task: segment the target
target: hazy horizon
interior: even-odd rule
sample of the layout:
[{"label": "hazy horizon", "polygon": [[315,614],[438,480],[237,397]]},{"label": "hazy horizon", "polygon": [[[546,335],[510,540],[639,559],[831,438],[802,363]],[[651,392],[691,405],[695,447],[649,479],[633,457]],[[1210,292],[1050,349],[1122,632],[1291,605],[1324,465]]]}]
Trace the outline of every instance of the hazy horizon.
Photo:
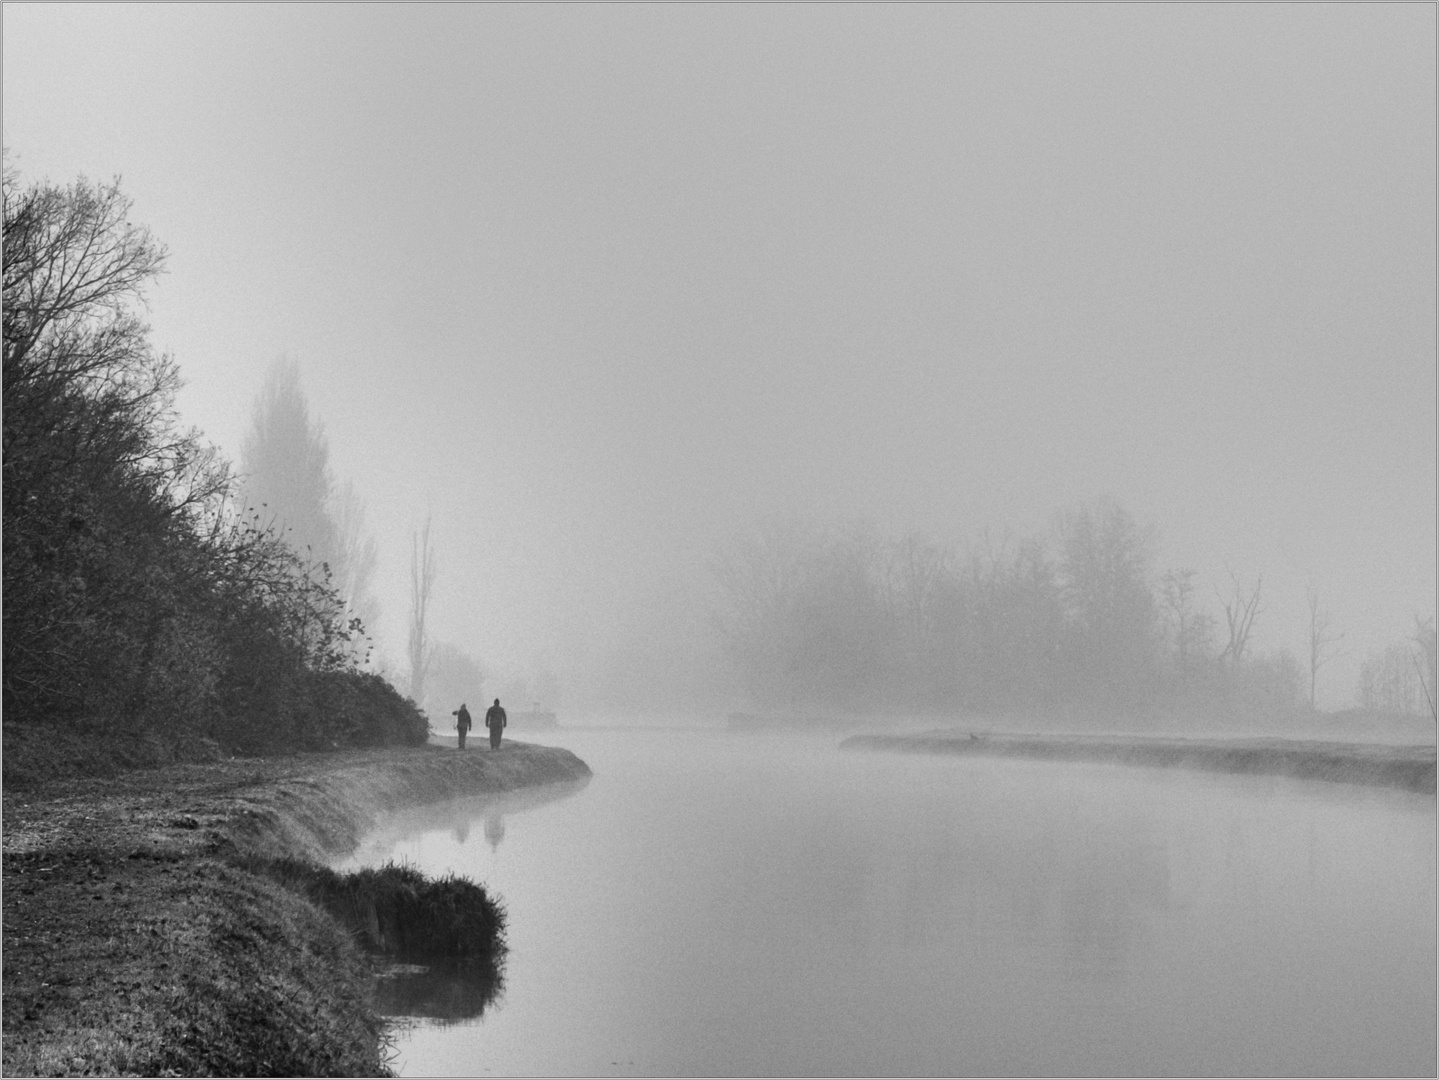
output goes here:
[{"label": "hazy horizon", "polygon": [[24,181],[121,178],[134,213],[170,250],[168,272],[150,292],[152,341],[181,364],[180,411],[235,461],[266,371],[278,355],[297,358],[312,412],[324,421],[336,478],[356,484],[379,548],[377,638],[395,668],[403,657],[410,534],[432,513],[439,564],[433,634],[480,659],[496,680],[552,669],[566,706],[733,700],[706,655],[708,564],[719,542],[764,514],[870,521],[886,537],[916,530],[958,548],[986,529],[1038,533],[1065,507],[1109,496],[1158,530],[1155,568],[1193,567],[1210,610],[1227,568],[1266,584],[1255,644],[1305,654],[1306,586],[1313,585],[1346,638],[1318,683],[1321,708],[1352,704],[1359,663],[1435,612],[1436,440],[1435,10],[1429,6],[720,7],[62,6],[5,5],[3,143]]}]

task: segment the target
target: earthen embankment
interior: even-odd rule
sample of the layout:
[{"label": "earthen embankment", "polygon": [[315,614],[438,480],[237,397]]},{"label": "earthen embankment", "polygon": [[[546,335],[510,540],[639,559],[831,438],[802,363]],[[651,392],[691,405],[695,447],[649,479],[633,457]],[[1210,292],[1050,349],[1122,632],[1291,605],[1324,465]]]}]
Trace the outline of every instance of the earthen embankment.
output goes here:
[{"label": "earthen embankment", "polygon": [[1433,745],[1406,746],[1272,738],[1210,739],[1122,735],[1010,734],[949,729],[915,735],[856,735],[841,742],[842,749],[876,750],[969,756],[1020,758],[1055,761],[1102,763],[1261,775],[1391,787],[1434,795],[1437,755]]},{"label": "earthen embankment", "polygon": [[498,753],[423,747],[235,760],[128,773],[104,780],[71,780],[5,793],[3,848],[3,1068],[6,1075],[347,1075],[384,1073],[383,1028],[371,1005],[368,964],[347,932],[324,911],[255,868],[271,858],[324,860],[349,851],[381,812],[404,806],[585,778],[589,767],[567,750],[511,742]]}]

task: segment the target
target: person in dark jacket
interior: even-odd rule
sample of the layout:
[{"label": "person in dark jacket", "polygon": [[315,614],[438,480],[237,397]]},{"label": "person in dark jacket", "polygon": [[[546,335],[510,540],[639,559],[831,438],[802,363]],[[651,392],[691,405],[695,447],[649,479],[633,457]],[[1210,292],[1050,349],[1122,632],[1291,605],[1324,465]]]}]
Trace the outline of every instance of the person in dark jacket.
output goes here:
[{"label": "person in dark jacket", "polygon": [[500,705],[499,699],[495,699],[494,704],[486,713],[485,722],[490,734],[490,746],[492,750],[497,750],[501,743],[502,731],[507,723],[507,717],[505,711]]},{"label": "person in dark jacket", "polygon": [[457,718],[458,748],[462,751],[465,747],[466,736],[471,727],[471,717],[467,710],[466,704],[462,703],[459,709],[453,713]]}]

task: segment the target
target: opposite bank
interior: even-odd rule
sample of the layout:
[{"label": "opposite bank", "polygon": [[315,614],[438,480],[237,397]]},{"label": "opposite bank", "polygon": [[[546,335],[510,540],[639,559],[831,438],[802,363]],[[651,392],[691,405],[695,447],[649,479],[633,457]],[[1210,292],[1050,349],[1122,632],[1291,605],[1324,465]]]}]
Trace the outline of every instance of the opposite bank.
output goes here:
[{"label": "opposite bank", "polygon": [[1401,746],[1271,738],[1229,739],[1199,739],[1088,735],[1022,735],[946,730],[911,736],[857,735],[842,741],[841,748],[1101,763],[1191,769],[1239,774],[1266,775],[1391,787],[1434,795],[1437,755],[1433,745]]},{"label": "opposite bank", "polygon": [[497,753],[421,747],[176,766],[103,780],[66,781],[4,795],[3,876],[3,1070],[6,1075],[371,1075],[384,1073],[384,1030],[372,1006],[370,965],[339,922],[256,867],[275,859],[325,861],[351,850],[379,814],[398,807],[586,778],[588,766],[564,749],[513,743]]}]

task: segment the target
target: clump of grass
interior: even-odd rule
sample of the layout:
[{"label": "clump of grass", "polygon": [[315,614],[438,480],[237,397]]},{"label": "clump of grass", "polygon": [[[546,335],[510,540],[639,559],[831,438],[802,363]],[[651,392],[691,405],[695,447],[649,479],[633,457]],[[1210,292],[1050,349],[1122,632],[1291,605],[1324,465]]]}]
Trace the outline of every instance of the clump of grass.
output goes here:
[{"label": "clump of grass", "polygon": [[281,859],[265,867],[270,876],[299,891],[334,917],[371,953],[404,960],[460,962],[492,966],[497,974],[505,950],[503,906],[488,894],[484,887],[454,873],[432,880],[412,866],[390,863],[380,868],[343,873],[299,860]]}]

